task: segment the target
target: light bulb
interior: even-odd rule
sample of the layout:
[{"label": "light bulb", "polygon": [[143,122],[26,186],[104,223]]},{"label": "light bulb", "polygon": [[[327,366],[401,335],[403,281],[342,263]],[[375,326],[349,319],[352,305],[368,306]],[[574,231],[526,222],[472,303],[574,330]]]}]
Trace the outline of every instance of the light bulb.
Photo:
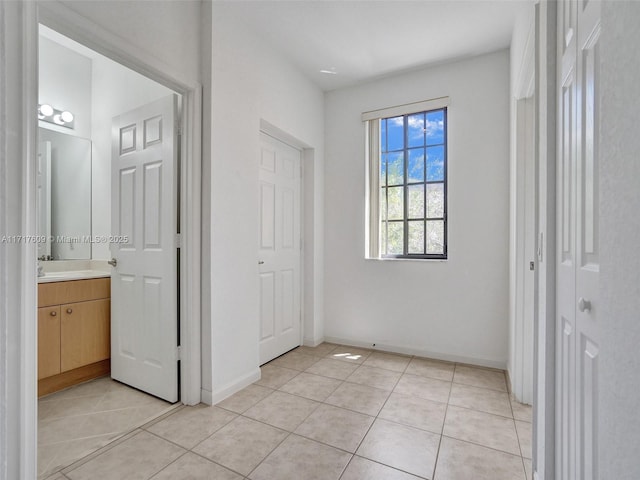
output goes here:
[{"label": "light bulb", "polygon": [[53,118],[54,123],[58,124],[59,125],[64,125],[65,123],[61,118],[60,114],[55,114]]},{"label": "light bulb", "polygon": [[73,121],[74,119],[74,117],[72,113],[68,111],[63,111],[60,115],[61,119],[66,123],[69,123]]},{"label": "light bulb", "polygon": [[46,117],[53,115],[54,111],[54,110],[50,105],[46,104],[42,104],[39,109],[41,114]]}]

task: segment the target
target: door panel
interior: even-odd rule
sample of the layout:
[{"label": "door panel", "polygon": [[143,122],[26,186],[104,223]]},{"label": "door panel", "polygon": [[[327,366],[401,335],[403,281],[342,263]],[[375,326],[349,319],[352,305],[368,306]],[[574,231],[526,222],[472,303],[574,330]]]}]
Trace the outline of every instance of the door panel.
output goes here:
[{"label": "door panel", "polygon": [[177,185],[174,172],[177,167],[177,143],[175,132],[177,97],[172,95],[114,118],[112,168],[112,231],[119,241],[111,244],[111,253],[118,262],[112,273],[112,378],[172,402],[178,401],[178,372],[177,349],[178,342],[177,267]]},{"label": "door panel", "polygon": [[60,373],[61,343],[60,342],[60,306],[54,306],[52,307],[43,307],[38,309],[38,380]]},{"label": "door panel", "polygon": [[575,479],[575,402],[576,350],[575,321],[576,317],[575,290],[575,228],[576,224],[575,205],[575,163],[576,153],[575,130],[575,102],[576,88],[574,64],[564,64],[568,70],[563,73],[559,104],[560,108],[559,123],[561,129],[559,137],[559,152],[557,177],[558,193],[558,221],[557,228],[558,262],[557,271],[558,281],[556,345],[557,367],[556,384],[556,403],[558,411],[556,427],[557,433],[556,444],[559,451],[556,457],[559,478],[568,479]]},{"label": "door panel", "polygon": [[576,478],[590,480],[597,478],[597,427],[598,423],[597,400],[597,368],[599,361],[598,288],[599,277],[598,224],[599,178],[598,174],[599,98],[598,84],[599,76],[600,1],[594,0],[587,2],[579,2],[577,9],[577,43],[579,50],[577,58],[578,84],[577,160],[576,249],[576,328],[577,342],[576,389],[578,397],[576,412],[577,465]]},{"label": "door panel", "polygon": [[61,309],[61,325],[60,329],[61,357],[61,371],[63,372],[110,358],[110,299],[104,299],[98,300],[62,305]]},{"label": "door panel", "polygon": [[260,322],[260,363],[262,364],[301,344],[300,253],[301,238],[300,229],[300,151],[269,136],[261,133],[261,151],[259,164],[260,178],[260,233],[259,244]]},{"label": "door panel", "polygon": [[275,332],[275,272],[266,272],[264,273],[260,273],[260,288],[261,310],[261,341],[272,339]]}]

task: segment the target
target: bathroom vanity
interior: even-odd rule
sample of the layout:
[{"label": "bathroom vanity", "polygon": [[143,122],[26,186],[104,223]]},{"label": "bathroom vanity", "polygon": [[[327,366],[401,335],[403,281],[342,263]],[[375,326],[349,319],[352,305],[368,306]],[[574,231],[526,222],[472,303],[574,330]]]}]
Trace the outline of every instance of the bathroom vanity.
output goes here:
[{"label": "bathroom vanity", "polygon": [[38,396],[45,395],[91,379],[110,373],[110,280],[108,273],[91,271],[78,271],[44,275],[39,279],[38,290]]}]

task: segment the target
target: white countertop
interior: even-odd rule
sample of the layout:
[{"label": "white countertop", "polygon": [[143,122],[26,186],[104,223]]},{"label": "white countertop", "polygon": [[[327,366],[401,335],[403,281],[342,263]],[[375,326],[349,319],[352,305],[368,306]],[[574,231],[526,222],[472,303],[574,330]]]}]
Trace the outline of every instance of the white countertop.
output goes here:
[{"label": "white countertop", "polygon": [[106,278],[110,277],[111,268],[108,264],[106,260],[64,260],[60,261],[40,261],[39,265],[44,272],[44,275],[38,277],[38,283],[44,283],[99,278]]},{"label": "white countertop", "polygon": [[47,272],[42,276],[38,277],[38,283],[44,283],[66,281],[99,278],[106,278],[110,277],[110,272],[99,270],[77,270],[75,271],[69,271]]}]

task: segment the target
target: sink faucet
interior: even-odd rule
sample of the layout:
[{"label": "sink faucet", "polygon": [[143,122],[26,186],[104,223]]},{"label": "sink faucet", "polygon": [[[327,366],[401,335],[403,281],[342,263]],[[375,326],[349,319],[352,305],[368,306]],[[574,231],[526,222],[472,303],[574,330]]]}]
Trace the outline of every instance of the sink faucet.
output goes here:
[{"label": "sink faucet", "polygon": [[38,260],[37,269],[37,276],[40,277],[44,276],[43,266],[40,264],[40,260]]}]

